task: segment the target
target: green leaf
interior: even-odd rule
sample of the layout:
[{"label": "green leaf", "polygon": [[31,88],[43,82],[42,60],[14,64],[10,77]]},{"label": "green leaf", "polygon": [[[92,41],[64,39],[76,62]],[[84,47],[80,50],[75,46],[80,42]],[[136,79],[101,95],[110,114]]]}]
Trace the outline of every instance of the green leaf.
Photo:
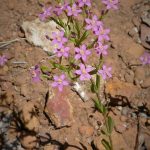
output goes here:
[{"label": "green leaf", "polygon": [[60,64],[53,62],[50,63],[52,64],[54,68],[57,68],[65,72],[69,71],[68,70],[68,68]]},{"label": "green leaf", "polygon": [[42,77],[50,80],[53,78],[47,75],[43,74],[42,73]]},{"label": "green leaf", "polygon": [[46,66],[42,66],[40,67],[43,73],[44,72],[50,72],[52,70],[48,67]]},{"label": "green leaf", "polygon": [[76,43],[76,39],[74,38],[70,38],[70,41],[74,43],[75,45]]},{"label": "green leaf", "polygon": [[96,86],[99,91],[100,85],[100,76],[98,75],[96,75]]},{"label": "green leaf", "polygon": [[109,116],[108,117],[106,123],[106,127],[109,134],[111,134],[113,130],[114,126],[114,122],[112,118]]},{"label": "green leaf", "polygon": [[78,46],[86,39],[88,35],[88,31],[85,31],[81,37],[77,44],[78,44]]},{"label": "green leaf", "polygon": [[106,150],[111,150],[111,146],[110,146],[109,142],[104,139],[101,140],[103,141],[101,141]]},{"label": "green leaf", "polygon": [[97,108],[100,113],[105,114],[106,114],[107,110],[105,106],[101,103],[102,102],[98,100],[94,100],[95,104],[96,109]]},{"label": "green leaf", "polygon": [[91,86],[91,90],[94,94],[97,90],[97,89],[94,83],[92,83]]},{"label": "green leaf", "polygon": [[63,26],[62,21],[60,23],[60,19],[56,19],[52,17],[50,18],[57,24],[63,28],[64,28],[64,24]]},{"label": "green leaf", "polygon": [[75,26],[77,33],[78,38],[80,38],[80,28],[78,22],[75,21]]}]

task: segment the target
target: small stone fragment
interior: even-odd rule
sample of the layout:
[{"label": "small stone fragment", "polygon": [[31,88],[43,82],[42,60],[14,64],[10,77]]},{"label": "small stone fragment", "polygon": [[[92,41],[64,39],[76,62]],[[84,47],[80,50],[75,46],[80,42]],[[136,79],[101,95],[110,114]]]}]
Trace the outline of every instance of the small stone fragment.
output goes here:
[{"label": "small stone fragment", "polygon": [[115,130],[120,133],[124,133],[122,132],[126,131],[127,127],[128,126],[124,123],[120,123],[122,124],[115,125]]},{"label": "small stone fragment", "polygon": [[37,144],[37,138],[35,136],[31,135],[26,135],[28,136],[24,136],[21,140],[21,143],[23,147],[29,150],[31,150],[35,148],[36,148]]},{"label": "small stone fragment", "polygon": [[141,25],[141,38],[140,36],[142,44],[145,48],[150,49],[150,45],[147,41],[147,38],[150,34],[150,27],[146,26],[148,25],[142,24]]},{"label": "small stone fragment", "polygon": [[146,78],[143,82],[141,86],[144,88],[146,88],[150,87],[150,77]]},{"label": "small stone fragment", "polygon": [[47,22],[42,22],[38,19],[35,19],[37,20],[23,22],[22,26],[21,26],[23,30],[25,33],[25,37],[26,37],[28,42],[36,46],[38,46],[42,48],[43,48],[44,51],[48,51],[53,52],[54,46],[51,45],[51,41],[46,38],[46,35],[50,37],[48,38],[52,38],[52,32],[59,32],[58,27],[58,26],[54,21],[50,21],[46,23]]},{"label": "small stone fragment", "polygon": [[141,17],[142,18],[142,22],[146,24],[150,27],[150,12],[146,11],[145,11]]}]

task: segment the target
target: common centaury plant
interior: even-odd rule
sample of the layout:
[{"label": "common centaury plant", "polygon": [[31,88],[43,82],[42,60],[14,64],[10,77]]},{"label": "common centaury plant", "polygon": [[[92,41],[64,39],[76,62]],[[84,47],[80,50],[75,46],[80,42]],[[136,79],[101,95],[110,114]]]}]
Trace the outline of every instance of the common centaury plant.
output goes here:
[{"label": "common centaury plant", "polygon": [[[62,0],[55,0],[54,5],[47,8],[44,8],[44,12],[39,15],[40,21],[45,21],[49,19],[54,21],[60,28],[59,32],[52,32],[52,38],[49,38],[48,35],[46,37],[51,43],[54,47],[54,54],[56,57],[50,61],[52,67],[50,68],[43,66],[41,68],[42,72],[44,72],[43,76],[53,81],[52,82],[51,86],[58,89],[61,93],[63,91],[63,87],[71,85],[77,81],[89,81],[91,84],[91,92],[95,93],[95,97],[93,99],[96,107],[99,112],[102,113],[104,120],[104,124],[100,132],[105,135],[101,142],[106,150],[112,150],[113,146],[111,136],[114,124],[113,119],[109,115],[107,105],[102,104],[100,97],[100,83],[101,79],[105,80],[112,77],[111,72],[112,68],[104,63],[104,60],[108,53],[108,46],[107,44],[110,39],[109,37],[110,29],[104,27],[103,20],[110,9],[118,9],[118,0],[100,0],[106,7],[103,11],[102,9],[100,16],[97,16],[92,10],[92,4],[91,0],[71,0],[67,2]],[[31,72],[35,81],[39,81],[39,75],[40,73],[39,66],[36,66]],[[90,63],[91,56],[95,56],[96,63]],[[55,74],[56,70],[60,73],[57,75]]]}]

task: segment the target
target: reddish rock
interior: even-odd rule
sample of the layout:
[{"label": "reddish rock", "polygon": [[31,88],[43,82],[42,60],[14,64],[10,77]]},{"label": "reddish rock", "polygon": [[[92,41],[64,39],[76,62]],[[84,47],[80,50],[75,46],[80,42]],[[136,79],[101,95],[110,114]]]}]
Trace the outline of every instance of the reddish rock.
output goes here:
[{"label": "reddish rock", "polygon": [[47,103],[46,110],[45,110],[48,114],[51,120],[55,125],[58,128],[66,126],[71,126],[71,123],[72,125],[74,119],[73,118],[73,110],[69,100],[69,90],[66,88],[64,88],[62,92],[60,92],[56,89],[55,89],[53,94],[54,94],[52,98],[49,98],[49,99]]}]

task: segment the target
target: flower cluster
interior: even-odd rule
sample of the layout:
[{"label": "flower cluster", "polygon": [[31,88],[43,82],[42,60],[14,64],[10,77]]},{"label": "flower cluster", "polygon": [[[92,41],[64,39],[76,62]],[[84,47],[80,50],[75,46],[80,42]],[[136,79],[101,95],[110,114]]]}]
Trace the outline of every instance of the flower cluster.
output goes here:
[{"label": "flower cluster", "polygon": [[[61,31],[52,33],[52,39],[48,38],[51,42],[54,47],[54,52],[60,61],[54,66],[61,66],[57,68],[63,70],[65,67],[65,73],[71,75],[71,78],[80,79],[81,81],[86,80],[90,80],[93,73],[101,76],[104,80],[112,77],[111,72],[112,68],[110,66],[106,66],[106,64],[98,64],[93,67],[87,64],[90,62],[88,61],[89,57],[93,52],[97,54],[100,63],[102,61],[103,57],[107,56],[109,46],[105,43],[110,40],[109,34],[111,29],[105,28],[103,21],[98,16],[87,12],[91,12],[91,7],[92,5],[91,0],[76,0],[75,2],[69,3],[61,3],[57,6],[44,9],[44,12],[39,15],[41,21],[43,21],[49,17],[61,26]],[[63,87],[69,85],[69,80],[68,82],[65,74],[61,74],[60,76],[54,75],[53,80],[52,87],[57,87],[61,92],[63,89]],[[118,0],[101,0],[106,5],[107,13],[109,9],[117,9]],[[33,80],[38,81],[40,80],[40,71],[38,67],[37,67],[32,70],[32,76]],[[90,32],[95,36],[95,40],[94,44],[90,43],[85,44],[82,42],[86,39]],[[84,13],[83,17],[83,22],[77,24],[77,15]],[[70,63],[63,67],[61,63],[64,59],[68,60],[72,60],[74,64]],[[65,23],[61,17],[56,18],[64,13],[67,19]],[[74,43],[73,49],[67,46],[70,41]],[[53,17],[54,14],[57,17]],[[92,47],[89,46],[92,44]],[[72,65],[69,67],[67,66]],[[66,69],[69,68],[69,70]]]},{"label": "flower cluster", "polygon": [[140,57],[140,59],[143,65],[150,64],[150,53],[146,52]]},{"label": "flower cluster", "polygon": [[5,55],[1,55],[3,56],[0,56],[0,66],[6,65],[5,64],[8,60],[6,56]]}]

